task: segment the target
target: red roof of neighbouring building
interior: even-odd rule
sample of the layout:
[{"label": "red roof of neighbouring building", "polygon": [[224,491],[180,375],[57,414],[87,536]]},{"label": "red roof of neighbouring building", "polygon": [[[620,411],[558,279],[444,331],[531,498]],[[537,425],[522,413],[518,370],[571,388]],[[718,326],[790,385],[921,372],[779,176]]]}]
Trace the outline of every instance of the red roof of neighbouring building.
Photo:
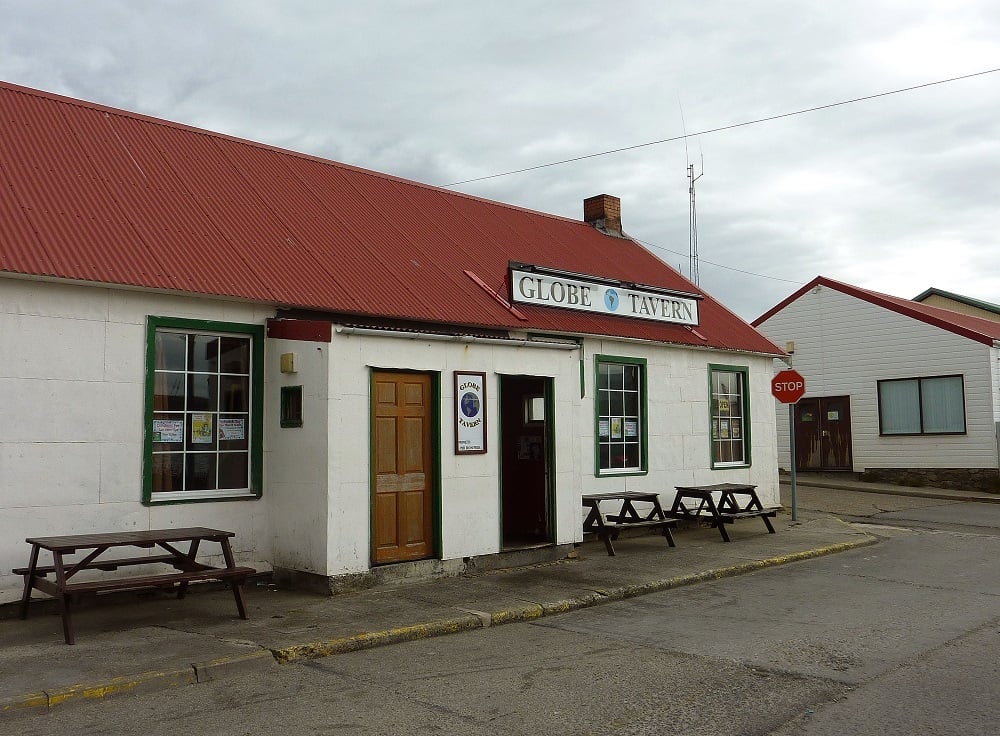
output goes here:
[{"label": "red roof of neighbouring building", "polygon": [[[0,82],[0,272],[258,301],[280,307],[342,316],[485,329],[608,335],[769,354],[782,353],[767,338],[631,239],[612,237],[585,223],[506,205],[322,159],[132,113]],[[513,261],[702,295],[698,328],[518,304],[521,320],[481,285],[507,297],[508,263]]]},{"label": "red roof of neighbouring building", "polygon": [[752,322],[753,326],[759,326],[793,302],[817,286],[824,286],[903,315],[988,345],[1000,340],[1000,322],[973,316],[925,304],[864,289],[821,276],[817,277],[774,306]]}]

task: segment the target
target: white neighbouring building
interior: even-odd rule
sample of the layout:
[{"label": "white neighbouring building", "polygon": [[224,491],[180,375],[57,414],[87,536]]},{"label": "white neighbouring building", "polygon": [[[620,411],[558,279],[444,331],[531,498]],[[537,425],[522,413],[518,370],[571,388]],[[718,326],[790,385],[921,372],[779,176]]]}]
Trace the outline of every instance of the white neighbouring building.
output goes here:
[{"label": "white neighbouring building", "polygon": [[[1000,492],[1000,321],[874,292],[819,276],[752,322],[757,328],[791,353],[792,366],[805,378],[806,394],[794,407],[798,471],[853,471],[868,480]],[[790,469],[787,406],[777,405],[780,467]]]},{"label": "white neighbouring building", "polygon": [[756,484],[765,505],[778,504],[777,454],[769,388],[777,346],[621,232],[619,200],[604,194],[585,200],[583,222],[526,210],[235,138],[0,82],[0,353],[0,604],[18,599],[22,580],[10,572],[27,561],[25,537],[203,525],[230,530],[239,562],[324,591],[362,585],[386,576],[456,574],[470,568],[558,558],[582,540],[581,493],[630,489],[670,493],[674,486],[732,481]]}]

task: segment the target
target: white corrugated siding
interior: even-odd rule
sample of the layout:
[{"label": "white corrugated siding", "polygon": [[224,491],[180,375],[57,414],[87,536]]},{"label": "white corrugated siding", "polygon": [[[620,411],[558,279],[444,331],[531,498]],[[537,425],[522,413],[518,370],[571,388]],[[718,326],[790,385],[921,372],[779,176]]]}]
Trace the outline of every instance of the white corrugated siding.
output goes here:
[{"label": "white corrugated siding", "polygon": [[[1000,371],[997,367],[997,349],[886,309],[828,287],[819,286],[794,301],[760,325],[759,330],[779,345],[794,341],[793,367],[806,378],[807,397],[851,396],[853,469],[889,467],[992,468],[998,464],[995,422],[1000,416]],[[967,434],[881,437],[878,433],[877,380],[944,375],[964,375]],[[788,445],[788,406],[776,403],[780,468],[790,468]]]}]

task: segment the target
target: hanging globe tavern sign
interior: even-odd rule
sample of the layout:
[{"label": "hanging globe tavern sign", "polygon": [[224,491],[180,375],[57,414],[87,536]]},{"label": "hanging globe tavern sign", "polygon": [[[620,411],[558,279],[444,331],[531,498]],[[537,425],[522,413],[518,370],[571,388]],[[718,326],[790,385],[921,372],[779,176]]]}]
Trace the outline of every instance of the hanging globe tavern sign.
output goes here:
[{"label": "hanging globe tavern sign", "polygon": [[698,302],[700,295],[674,291],[522,264],[510,264],[512,302],[530,304],[694,326],[699,324]]}]

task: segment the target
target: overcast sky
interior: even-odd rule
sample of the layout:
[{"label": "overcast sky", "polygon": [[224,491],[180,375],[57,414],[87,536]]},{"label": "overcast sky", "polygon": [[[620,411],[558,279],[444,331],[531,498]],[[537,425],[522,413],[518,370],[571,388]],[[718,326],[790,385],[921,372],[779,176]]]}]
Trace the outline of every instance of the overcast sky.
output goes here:
[{"label": "overcast sky", "polygon": [[705,131],[1000,68],[1000,4],[994,0],[759,0],[752,2],[653,0],[354,1],[263,0],[0,0],[0,76],[3,80],[259,141],[435,185],[444,185],[650,142],[690,137],[521,173],[456,184],[457,191],[580,220],[585,197],[603,192],[621,197],[624,229],[668,263],[688,275],[689,223],[688,162],[704,175],[696,181],[700,285],[749,321],[819,274],[909,299],[931,286],[1000,303],[1000,263],[995,246],[1000,219],[1000,72],[700,135]]}]

